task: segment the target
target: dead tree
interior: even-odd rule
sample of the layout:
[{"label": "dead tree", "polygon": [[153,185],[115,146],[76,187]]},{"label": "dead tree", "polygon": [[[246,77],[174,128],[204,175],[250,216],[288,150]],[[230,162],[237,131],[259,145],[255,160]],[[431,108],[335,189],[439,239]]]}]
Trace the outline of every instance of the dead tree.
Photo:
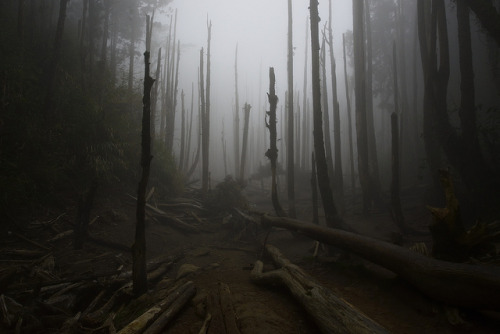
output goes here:
[{"label": "dead tree", "polygon": [[[66,14],[67,4],[69,0],[60,0],[58,21],[55,36],[51,59],[47,75],[46,74],[47,81],[45,82],[46,88],[44,107],[43,109],[46,115],[52,112],[52,107],[54,95],[54,90],[56,75],[61,53],[64,28],[66,18]],[[22,28],[22,18],[21,20],[21,30]],[[22,3],[19,4],[22,6]]]},{"label": "dead tree", "polygon": [[151,136],[153,139],[156,138],[156,109],[158,97],[158,89],[161,64],[161,48],[159,48],[157,58],[157,65],[155,75],[155,83],[153,89],[152,95],[151,112]]},{"label": "dead tree", "polygon": [[309,41],[309,26],[308,22],[309,18],[306,18],[306,29],[305,54],[303,87],[303,105],[302,109],[304,122],[302,138],[302,159],[301,166],[304,171],[306,168],[307,150],[308,146],[307,137],[308,139],[307,133],[308,135],[307,126],[308,119],[307,106],[307,72],[308,50],[307,45],[309,44],[308,39]]},{"label": "dead tree", "polygon": [[352,119],[351,115],[352,115],[350,98],[349,94],[348,75],[347,73],[346,58],[345,34],[342,35],[343,41],[343,51],[344,69],[344,73],[346,100],[347,107],[348,125],[349,147],[350,161],[351,183],[352,194],[354,198],[355,192],[355,178],[354,159],[353,146],[352,123]]},{"label": "dead tree", "polygon": [[205,195],[208,191],[209,187],[209,149],[210,127],[210,55],[211,29],[212,25],[210,21],[207,25],[208,29],[207,50],[207,61],[206,82],[205,101],[205,105],[203,109],[204,113],[203,121],[204,127],[202,133],[202,191]]},{"label": "dead tree", "polygon": [[301,233],[321,242],[326,243],[353,253],[388,269],[399,275],[429,297],[447,304],[469,308],[500,310],[500,271],[497,267],[488,265],[476,265],[448,262],[434,259],[411,250],[389,243],[368,237],[337,229],[324,227],[288,218],[264,215],[261,221],[262,225],[284,228]]},{"label": "dead tree", "polygon": [[323,209],[325,213],[326,223],[332,227],[341,225],[341,219],[338,214],[337,209],[334,202],[328,174],[328,168],[326,160],[323,138],[321,99],[319,52],[319,30],[318,26],[319,22],[318,5],[318,0],[310,0],[310,15],[311,37],[312,81],[313,103],[314,145],[314,149],[316,157],[319,188],[323,204]]},{"label": "dead tree", "polygon": [[358,169],[360,182],[363,194],[363,212],[367,215],[372,199],[372,183],[370,175],[369,165],[367,127],[366,96],[365,72],[364,23],[363,7],[364,0],[353,0],[353,28],[355,72],[356,127],[358,156]]},{"label": "dead tree", "polygon": [[393,46],[393,71],[394,111],[391,115],[391,137],[392,143],[391,148],[392,152],[391,163],[392,171],[391,194],[391,211],[393,220],[402,232],[407,232],[404,222],[404,218],[401,206],[400,193],[400,149],[398,125],[398,117],[399,107],[397,71],[396,49],[396,45],[394,41]]},{"label": "dead tree", "polygon": [[327,163],[328,167],[328,173],[330,181],[331,181],[330,185],[333,189],[334,166],[332,153],[333,153],[332,149],[330,132],[330,121],[328,99],[327,77],[326,74],[326,40],[324,34],[323,34],[321,50],[321,58],[322,86],[322,93],[321,91],[323,117],[324,137],[325,146]]},{"label": "dead tree", "polygon": [[288,208],[290,217],[296,217],[295,206],[295,179],[294,166],[295,162],[294,153],[294,119],[293,96],[294,95],[293,88],[293,37],[292,5],[292,1],[288,0],[288,45],[287,68],[288,90],[287,102],[288,110],[287,109],[288,119],[287,154],[287,184]]},{"label": "dead tree", "polygon": [[185,170],[189,164],[189,160],[191,148],[192,130],[193,121],[194,103],[194,83],[192,83],[192,87],[191,104],[190,110],[189,127],[187,135],[186,149],[186,153],[184,163],[182,169]]},{"label": "dead tree", "polygon": [[268,98],[270,106],[270,111],[266,112],[269,121],[266,122],[266,126],[269,130],[270,136],[270,148],[266,151],[265,156],[270,160],[272,179],[271,189],[272,203],[277,216],[282,217],[286,216],[286,215],[279,202],[277,187],[277,175],[276,171],[277,167],[278,151],[276,143],[277,137],[276,125],[277,123],[276,110],[278,99],[275,93],[275,78],[274,67],[269,67],[269,76],[270,80]]},{"label": "dead tree", "polygon": [[245,103],[244,108],[244,130],[243,135],[242,150],[241,155],[240,174],[239,178],[242,183],[244,182],[246,160],[247,156],[248,138],[249,120],[251,105],[247,103]]},{"label": "dead tree", "polygon": [[342,202],[344,193],[343,186],[343,173],[342,169],[341,146],[340,123],[340,110],[337,93],[336,63],[334,55],[333,46],[332,12],[331,0],[329,0],[329,10],[328,33],[329,54],[331,67],[332,94],[333,110],[333,122],[334,144],[334,171],[333,178],[334,189],[337,194]]},{"label": "dead tree", "polygon": [[240,124],[239,113],[239,103],[238,82],[237,65],[238,45],[236,45],[235,56],[235,103],[234,126],[234,152],[235,168],[234,175],[240,175],[240,167],[239,163],[240,151],[240,128],[239,122]]},{"label": "dead tree", "polygon": [[181,94],[181,123],[180,150],[179,155],[178,168],[181,169],[183,165],[184,157],[185,153],[185,149],[186,133],[185,135],[186,129],[185,113],[184,98],[184,92],[182,89]]},{"label": "dead tree", "polygon": [[151,24],[149,14],[146,19],[146,50],[144,54],[145,69],[144,80],[143,107],[142,124],[142,140],[141,159],[142,175],[138,187],[135,240],[132,247],[133,261],[133,290],[135,295],[139,296],[147,291],[146,251],[145,223],[146,190],[148,182],[150,170],[150,165],[152,158],[151,154],[150,115],[150,99],[151,91],[154,81],[149,75],[150,65],[149,60],[150,56],[151,34],[150,25]]}]

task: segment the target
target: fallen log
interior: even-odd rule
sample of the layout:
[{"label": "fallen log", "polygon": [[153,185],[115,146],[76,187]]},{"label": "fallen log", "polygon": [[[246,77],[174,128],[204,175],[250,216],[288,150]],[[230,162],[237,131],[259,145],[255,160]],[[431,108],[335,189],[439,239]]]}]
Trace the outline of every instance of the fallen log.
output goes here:
[{"label": "fallen log", "polygon": [[386,329],[368,317],[344,300],[338,297],[330,290],[324,287],[283,256],[277,248],[267,244],[266,249],[267,253],[272,257],[273,261],[281,269],[263,273],[263,263],[257,260],[251,273],[251,280],[258,284],[276,284],[285,285],[289,290],[297,301],[301,304],[317,325],[322,333],[370,334],[385,333],[389,333]]},{"label": "fallen log", "polygon": [[337,229],[322,227],[292,219],[265,215],[261,220],[262,226],[271,226],[284,228],[302,233],[314,239],[351,252],[396,273],[429,297],[447,304],[469,308],[496,310],[500,310],[500,268],[491,266],[474,265],[448,262],[431,258],[399,246],[368,237]]},{"label": "fallen log", "polygon": [[145,329],[153,325],[155,321],[159,318],[161,314],[168,311],[178,299],[184,296],[186,292],[194,295],[195,289],[192,281],[188,281],[173,291],[163,300],[149,309],[120,330],[117,334],[128,334],[143,333]]},{"label": "fallen log", "polygon": [[211,320],[206,332],[209,334],[241,334],[236,323],[236,317],[231,296],[230,290],[227,284],[223,283],[219,283],[217,291],[211,291],[207,299],[207,311],[210,316]]}]

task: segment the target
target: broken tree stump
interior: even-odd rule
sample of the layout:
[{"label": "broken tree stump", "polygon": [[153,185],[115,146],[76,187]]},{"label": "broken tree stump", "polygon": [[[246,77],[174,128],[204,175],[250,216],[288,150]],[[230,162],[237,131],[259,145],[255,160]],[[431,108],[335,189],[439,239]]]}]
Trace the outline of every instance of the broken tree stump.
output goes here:
[{"label": "broken tree stump", "polygon": [[285,285],[289,290],[297,301],[304,307],[306,311],[312,318],[322,333],[368,334],[385,333],[389,333],[386,329],[365,315],[353,306],[344,300],[338,297],[330,290],[322,286],[298,267],[285,258],[277,248],[271,245],[266,245],[266,251],[272,258],[276,266],[280,268],[269,272],[263,273],[263,262],[257,261],[251,273],[251,280],[258,284],[274,284]]}]

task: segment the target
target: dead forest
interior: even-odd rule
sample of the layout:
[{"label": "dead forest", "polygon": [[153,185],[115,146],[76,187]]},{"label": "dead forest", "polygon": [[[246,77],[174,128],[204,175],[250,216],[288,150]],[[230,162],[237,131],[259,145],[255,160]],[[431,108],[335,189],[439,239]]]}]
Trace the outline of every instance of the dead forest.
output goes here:
[{"label": "dead forest", "polygon": [[280,0],[1,0],[0,5],[0,333],[123,333],[229,333],[497,333],[500,325],[500,8],[499,0]]}]

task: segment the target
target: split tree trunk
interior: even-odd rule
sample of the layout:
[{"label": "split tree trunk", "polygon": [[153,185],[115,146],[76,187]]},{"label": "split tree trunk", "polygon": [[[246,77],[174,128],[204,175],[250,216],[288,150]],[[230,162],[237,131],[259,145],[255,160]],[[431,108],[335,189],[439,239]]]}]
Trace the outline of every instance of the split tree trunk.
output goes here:
[{"label": "split tree trunk", "polygon": [[202,140],[202,191],[205,195],[209,189],[209,149],[210,127],[210,63],[211,29],[211,21],[208,25],[207,53],[206,57],[207,57],[206,85],[205,98],[205,105],[203,109],[204,113],[204,126]]},{"label": "split tree trunk", "polygon": [[388,243],[375,239],[341,230],[322,227],[292,219],[280,217],[271,217],[265,214],[260,222],[264,225],[284,228],[302,233],[318,241],[330,244],[353,253],[388,269],[398,274],[425,294],[434,299],[447,304],[469,308],[500,310],[500,269],[493,266],[473,265],[447,262],[430,258],[419,253]]},{"label": "split tree trunk", "polygon": [[321,98],[320,76],[319,61],[319,31],[318,27],[319,21],[318,4],[318,0],[310,0],[310,15],[311,37],[312,81],[313,101],[314,145],[314,149],[316,157],[319,188],[323,204],[323,209],[325,213],[326,222],[328,226],[340,226],[342,221],[338,214],[334,201],[329,179],[323,139],[322,119]]},{"label": "split tree trunk", "polygon": [[239,103],[238,84],[237,63],[238,45],[236,45],[235,56],[235,103],[234,126],[234,151],[235,169],[234,173],[235,176],[240,175],[240,167],[239,163],[240,151],[240,132],[239,125],[240,121],[239,116]]}]

